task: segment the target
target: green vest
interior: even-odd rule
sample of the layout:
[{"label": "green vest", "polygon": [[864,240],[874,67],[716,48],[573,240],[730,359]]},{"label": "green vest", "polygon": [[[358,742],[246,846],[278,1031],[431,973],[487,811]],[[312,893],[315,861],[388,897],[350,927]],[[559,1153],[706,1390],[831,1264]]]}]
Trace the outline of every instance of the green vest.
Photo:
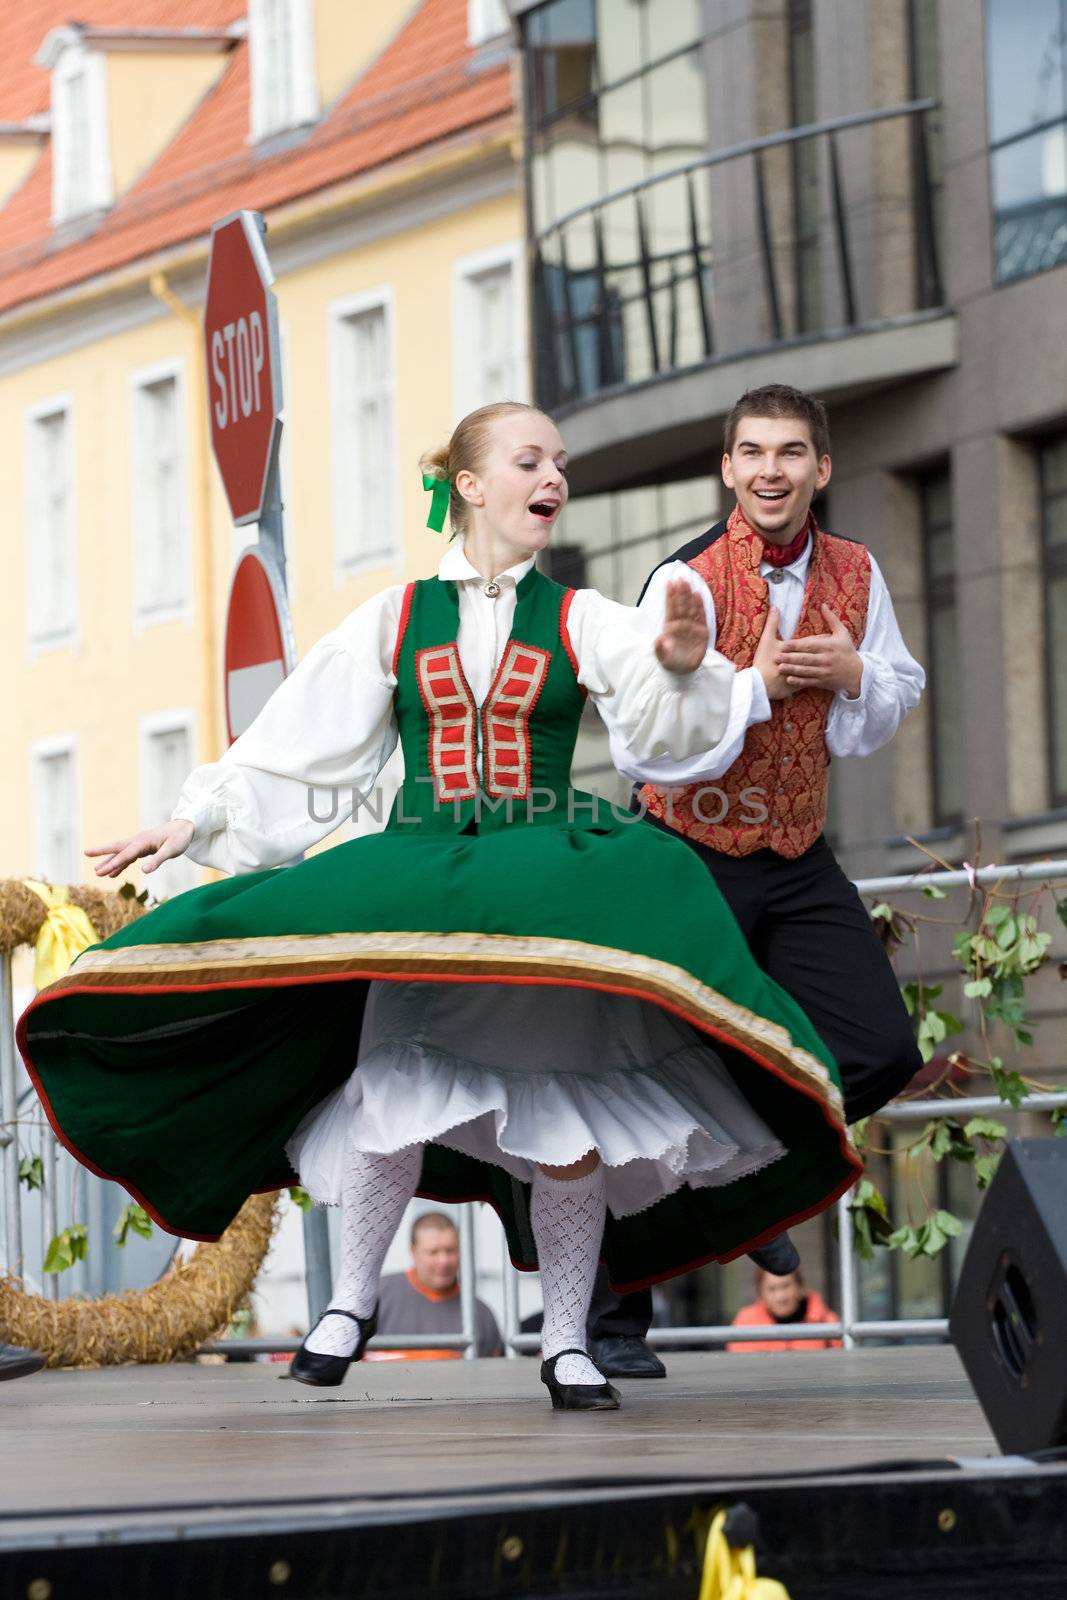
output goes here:
[{"label": "green vest", "polygon": [[533,569],[518,583],[512,631],[482,708],[477,707],[461,666],[458,649],[459,599],[456,583],[435,578],[411,583],[406,590],[395,660],[395,707],[406,774],[388,822],[389,829],[416,828],[421,832],[493,831],[509,825],[556,824],[585,820],[571,798],[570,771],[584,700],[566,630],[566,616],[573,593]]}]

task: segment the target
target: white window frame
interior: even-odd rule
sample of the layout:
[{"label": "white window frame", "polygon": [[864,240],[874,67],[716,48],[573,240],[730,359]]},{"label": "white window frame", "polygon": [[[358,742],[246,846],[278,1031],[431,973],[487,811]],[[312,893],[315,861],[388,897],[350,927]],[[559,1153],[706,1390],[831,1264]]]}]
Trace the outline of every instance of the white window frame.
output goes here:
[{"label": "white window frame", "polygon": [[490,41],[510,35],[510,21],[504,0],[468,0],[467,11],[467,32],[468,46],[476,48]]},{"label": "white window frame", "polygon": [[[109,207],[115,202],[108,121],[106,64],[103,53],[75,41],[64,46],[54,61],[51,84],[52,196],[52,218],[54,225]],[[72,127],[67,86],[78,74],[84,74],[86,85],[86,126],[84,130],[87,152],[86,192],[80,195],[69,192],[67,152],[71,139],[78,136],[78,130]]]},{"label": "white window frame", "polygon": [[[53,650],[67,648],[77,649],[79,644],[79,559],[76,466],[77,456],[73,396],[67,392],[36,403],[24,413],[24,441],[26,557],[28,648],[31,657]],[[40,529],[40,481],[36,470],[38,458],[38,424],[59,413],[67,416],[69,445],[68,556],[70,570],[69,615],[59,619],[56,625],[40,617],[35,589],[36,566],[32,544]]]},{"label": "white window frame", "polygon": [[68,882],[76,884],[81,880],[77,869],[81,859],[81,794],[78,737],[73,731],[32,740],[29,747],[30,769],[31,862],[34,873],[39,873],[50,881],[65,882],[49,878],[44,871],[42,832],[43,805],[42,782],[42,763],[58,756],[67,756],[71,759],[73,804],[73,833],[72,864],[76,870]]},{"label": "white window frame", "polygon": [[[132,371],[128,380],[130,514],[133,585],[134,631],[139,634],[148,627],[175,620],[191,625],[193,619],[191,527],[186,386],[184,361],[179,357]],[[152,385],[173,379],[175,386],[175,459],[176,463],[175,494],[180,513],[179,536],[180,598],[171,604],[155,606],[145,592],[146,550],[144,533],[145,519],[144,473],[143,391]]]},{"label": "white window frame", "polygon": [[474,281],[482,274],[505,265],[511,267],[514,293],[513,330],[517,379],[512,399],[527,403],[530,392],[530,381],[527,339],[527,310],[523,244],[516,240],[456,259],[452,268],[453,396],[454,421],[458,421],[483,401],[477,394],[476,371],[471,355],[476,332],[477,300]]},{"label": "white window frame", "polygon": [[[352,576],[397,566],[401,551],[401,510],[398,427],[397,363],[397,329],[394,291],[387,285],[332,302],[327,308],[331,407],[331,440],[334,544],[333,555],[335,588]],[[386,500],[387,525],[381,546],[362,554],[354,551],[353,527],[358,534],[359,510],[355,491],[359,478],[359,464],[344,425],[347,406],[348,373],[347,322],[365,312],[378,310],[385,313],[386,337],[391,376],[389,391],[392,444],[388,466],[390,476]]]},{"label": "white window frame", "polygon": [[249,0],[248,15],[251,90],[250,97],[250,142],[255,143],[315,121],[320,109],[315,57],[315,29],[313,0],[288,0],[291,14],[291,51],[288,63],[291,76],[293,108],[291,121],[279,121],[268,100],[269,65],[265,49],[266,7],[271,0]]},{"label": "white window frame", "polygon": [[[152,805],[149,781],[150,754],[153,736],[181,731],[188,735],[191,771],[197,760],[197,724],[195,711],[187,706],[142,715],[138,722],[139,813],[142,827],[156,826],[161,821]],[[157,898],[168,898],[198,883],[200,878],[199,868],[187,858],[179,862],[166,862],[146,879],[150,893]],[[180,887],[170,881],[175,875],[176,867]],[[173,804],[180,797],[175,793]]]}]

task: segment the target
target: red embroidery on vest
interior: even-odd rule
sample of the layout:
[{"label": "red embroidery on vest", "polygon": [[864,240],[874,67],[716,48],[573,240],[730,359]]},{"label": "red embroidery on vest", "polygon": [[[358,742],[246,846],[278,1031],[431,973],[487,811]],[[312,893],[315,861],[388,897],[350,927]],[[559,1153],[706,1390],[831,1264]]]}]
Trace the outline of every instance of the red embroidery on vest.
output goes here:
[{"label": "red embroidery on vest", "polygon": [[550,652],[511,640],[506,649],[482,711],[485,789],[494,798],[508,796],[526,799],[530,790],[530,747],[529,720],[546,681],[551,661]]},{"label": "red embroidery on vest", "polygon": [[456,643],[423,648],[415,652],[416,678],[430,724],[428,763],[436,798],[441,801],[470,799],[476,795],[478,780],[475,757],[476,707],[462,670]]}]

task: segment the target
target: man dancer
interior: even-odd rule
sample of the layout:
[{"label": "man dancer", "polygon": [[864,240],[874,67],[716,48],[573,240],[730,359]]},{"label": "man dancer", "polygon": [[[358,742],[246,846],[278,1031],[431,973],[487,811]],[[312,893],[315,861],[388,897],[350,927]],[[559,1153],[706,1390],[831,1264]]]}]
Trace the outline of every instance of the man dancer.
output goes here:
[{"label": "man dancer", "polygon": [[[676,552],[652,572],[639,603],[655,627],[662,615],[667,582],[684,575],[703,597],[714,647],[735,662],[739,675],[735,714],[719,746],[682,764],[663,759],[640,763],[613,745],[618,770],[643,784],[639,795],[652,825],[676,832],[706,863],[763,968],[799,1002],[839,1064],[849,1121],[869,1115],[903,1088],[922,1064],[895,976],[866,910],[823,837],[830,758],[869,755],[887,743],[921,694],[925,676],[903,643],[883,577],[864,545],[818,529],[810,504],[832,475],[827,414],[821,402],[786,385],[770,385],[742,395],[726,420],[721,475],[737,501],[729,517]],[[594,1358],[607,1376],[661,1376],[663,1365],[643,1341],[651,1321],[651,1296],[645,1290],[617,1300],[600,1281],[590,1316]],[[760,1265],[778,1274],[794,1270],[800,1260],[786,1234],[754,1254]]]}]

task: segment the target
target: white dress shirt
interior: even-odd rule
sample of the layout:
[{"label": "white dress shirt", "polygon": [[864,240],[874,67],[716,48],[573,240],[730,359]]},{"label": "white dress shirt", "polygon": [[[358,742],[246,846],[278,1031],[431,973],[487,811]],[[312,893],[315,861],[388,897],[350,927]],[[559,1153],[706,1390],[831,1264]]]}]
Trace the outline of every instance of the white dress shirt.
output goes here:
[{"label": "white dress shirt", "polygon": [[[353,796],[367,797],[397,743],[393,662],[405,587],[396,584],[368,600],[316,644],[221,760],[198,768],[187,779],[172,815],[192,822],[196,831],[187,853],[200,864],[236,874],[290,862],[330,833],[353,812]],[[580,683],[588,691],[619,749],[640,760],[692,756],[721,739],[728,722],[736,674],[731,662],[709,648],[700,667],[690,675],[671,674],[657,661],[648,616],[610,601],[591,589],[575,593],[566,624]],[[439,578],[456,582],[459,599],[458,650],[464,673],[478,705],[485,700],[509,637],[516,604],[516,585],[533,567],[533,557],[497,576],[495,598],[456,540],[440,563]]]},{"label": "white dress shirt", "polygon": [[[926,675],[904,645],[886,583],[872,554],[871,579],[865,631],[859,645],[862,667],[860,691],[854,699],[841,692],[835,693],[827,719],[826,742],[831,757],[867,756],[891,741],[906,713],[919,702]],[[682,761],[665,758],[642,759],[612,736],[611,756],[619,771],[631,779],[663,786],[716,780],[724,775],[740,756],[748,726],[770,719],[771,707],[761,675],[752,667],[737,671],[726,729],[718,742],[700,754]],[[779,637],[791,640],[800,620],[812,550],[810,538],[800,556],[791,564],[777,568],[764,560],[760,573],[768,582],[770,604],[780,609]],[[705,582],[687,563],[672,562],[655,571],[638,609],[648,617],[650,630],[657,631],[662,619],[666,586],[672,579],[684,578],[703,600],[712,646],[717,638],[717,624],[713,597]]]}]

